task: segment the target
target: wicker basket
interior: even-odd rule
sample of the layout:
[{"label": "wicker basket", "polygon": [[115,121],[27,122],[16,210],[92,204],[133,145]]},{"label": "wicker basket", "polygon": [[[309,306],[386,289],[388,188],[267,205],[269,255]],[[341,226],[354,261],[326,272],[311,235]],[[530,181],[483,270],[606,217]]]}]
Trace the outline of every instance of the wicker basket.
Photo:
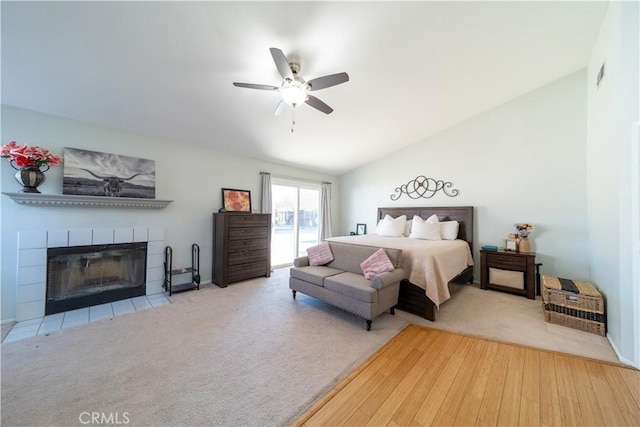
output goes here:
[{"label": "wicker basket", "polygon": [[545,321],[604,336],[606,332],[606,322],[605,305],[603,297],[593,285],[588,282],[575,281],[548,276],[542,276],[542,293]]}]

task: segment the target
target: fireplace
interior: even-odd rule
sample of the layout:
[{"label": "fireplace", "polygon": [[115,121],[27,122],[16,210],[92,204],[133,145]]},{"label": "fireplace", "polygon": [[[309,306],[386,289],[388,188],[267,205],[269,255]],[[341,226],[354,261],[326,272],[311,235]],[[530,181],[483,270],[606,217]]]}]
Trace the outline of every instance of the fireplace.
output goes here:
[{"label": "fireplace", "polygon": [[147,242],[47,248],[47,270],[45,311],[46,315],[110,302],[145,295],[147,264]]}]

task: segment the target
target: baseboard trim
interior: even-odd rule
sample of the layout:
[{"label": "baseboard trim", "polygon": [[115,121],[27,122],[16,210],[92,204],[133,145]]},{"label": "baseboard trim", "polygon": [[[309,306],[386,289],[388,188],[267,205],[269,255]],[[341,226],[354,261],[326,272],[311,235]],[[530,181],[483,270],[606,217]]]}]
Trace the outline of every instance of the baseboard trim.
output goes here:
[{"label": "baseboard trim", "polygon": [[611,338],[610,334],[608,333],[607,332],[606,337],[615,353],[621,363],[622,363],[640,370],[640,363],[637,363],[622,356],[614,342]]}]

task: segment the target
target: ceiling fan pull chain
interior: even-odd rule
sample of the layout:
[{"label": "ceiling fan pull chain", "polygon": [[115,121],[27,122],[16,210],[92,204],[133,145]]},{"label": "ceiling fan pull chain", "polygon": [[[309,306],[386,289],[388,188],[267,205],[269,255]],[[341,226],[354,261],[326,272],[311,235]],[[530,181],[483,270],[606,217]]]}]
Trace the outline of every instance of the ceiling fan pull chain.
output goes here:
[{"label": "ceiling fan pull chain", "polygon": [[295,105],[292,110],[293,110],[292,115],[293,115],[292,122],[291,133],[295,132],[294,131],[295,121],[295,109],[296,111]]}]

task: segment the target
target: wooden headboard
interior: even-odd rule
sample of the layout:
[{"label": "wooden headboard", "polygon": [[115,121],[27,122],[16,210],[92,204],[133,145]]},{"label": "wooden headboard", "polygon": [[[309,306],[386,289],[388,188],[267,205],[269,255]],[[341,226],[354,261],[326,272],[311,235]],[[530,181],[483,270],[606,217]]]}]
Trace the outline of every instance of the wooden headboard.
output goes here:
[{"label": "wooden headboard", "polygon": [[454,220],[460,223],[458,234],[458,239],[464,240],[468,242],[472,255],[473,253],[473,242],[474,210],[473,206],[461,206],[459,207],[382,207],[378,208],[377,221],[384,218],[387,214],[394,218],[402,215],[406,215],[408,221],[411,221],[415,214],[422,218],[426,219],[435,213],[440,221]]}]

